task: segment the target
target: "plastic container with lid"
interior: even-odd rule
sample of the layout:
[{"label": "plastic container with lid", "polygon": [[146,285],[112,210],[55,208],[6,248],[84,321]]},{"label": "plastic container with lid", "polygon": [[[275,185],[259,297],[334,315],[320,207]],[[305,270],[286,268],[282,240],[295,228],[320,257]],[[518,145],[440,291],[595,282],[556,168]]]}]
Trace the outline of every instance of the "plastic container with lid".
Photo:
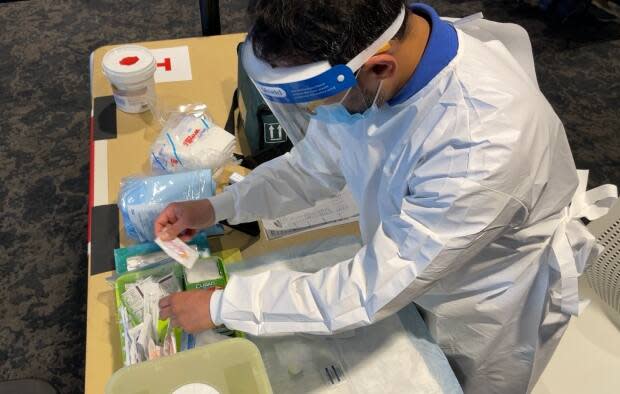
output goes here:
[{"label": "plastic container with lid", "polygon": [[103,72],[111,84],[115,101],[118,109],[128,113],[141,113],[155,107],[156,97],[154,75],[156,68],[156,61],[152,53],[144,47],[136,45],[123,45],[115,48],[107,52],[103,57],[102,66]]},{"label": "plastic container with lid", "polygon": [[259,350],[254,344],[244,339],[236,338],[223,341],[186,351],[173,355],[123,368],[114,373],[108,382],[105,389],[105,394],[157,394],[161,393],[188,394],[270,394],[272,390]]}]

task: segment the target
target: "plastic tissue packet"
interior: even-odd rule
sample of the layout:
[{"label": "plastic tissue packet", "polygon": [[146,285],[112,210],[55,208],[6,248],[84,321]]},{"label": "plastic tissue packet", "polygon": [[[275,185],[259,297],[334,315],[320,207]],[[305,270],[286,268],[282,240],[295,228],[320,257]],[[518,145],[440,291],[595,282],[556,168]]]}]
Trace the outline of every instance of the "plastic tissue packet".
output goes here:
[{"label": "plastic tissue packet", "polygon": [[118,205],[122,215],[127,235],[131,238],[140,242],[153,241],[155,237],[154,232],[154,222],[157,217],[169,203],[174,202],[205,199],[215,194],[215,184],[212,178],[212,172],[208,169],[144,177],[130,177],[122,180],[118,200]]},{"label": "plastic tissue packet", "polygon": [[197,289],[220,288],[224,288],[227,281],[227,273],[221,258],[214,256],[202,257],[190,268],[184,268],[184,277],[185,285],[187,290]]},{"label": "plastic tissue packet", "polygon": [[174,172],[187,170],[208,168],[215,172],[225,164],[234,160],[233,152],[236,145],[235,136],[229,133],[221,127],[217,126],[208,113],[205,105],[181,105],[177,112],[169,112],[161,133],[151,147],[151,165],[153,170],[157,172]]}]

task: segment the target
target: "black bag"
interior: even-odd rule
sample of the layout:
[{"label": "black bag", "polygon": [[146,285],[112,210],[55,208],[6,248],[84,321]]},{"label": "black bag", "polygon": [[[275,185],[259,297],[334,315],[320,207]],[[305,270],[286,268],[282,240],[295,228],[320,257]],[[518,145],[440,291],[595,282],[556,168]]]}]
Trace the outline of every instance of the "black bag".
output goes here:
[{"label": "black bag", "polygon": [[[244,158],[244,166],[251,168],[288,152],[292,147],[292,143],[281,126],[244,70],[241,60],[238,60],[238,88],[235,92],[227,123],[225,128],[230,132],[235,130]],[[237,48],[238,56],[241,47],[241,43]],[[234,116],[238,108],[238,116]]]},{"label": "black bag", "polygon": [[[292,148],[292,143],[287,137],[284,131],[243,68],[242,62],[238,60],[238,88],[234,91],[231,107],[225,127],[228,132],[236,136],[243,154],[241,165],[246,168],[253,169],[260,164],[286,153]],[[236,225],[231,225],[225,220],[226,225],[237,230],[253,236],[259,236],[260,228],[257,222],[244,223]],[[237,48],[237,55],[242,45],[239,44]]]}]

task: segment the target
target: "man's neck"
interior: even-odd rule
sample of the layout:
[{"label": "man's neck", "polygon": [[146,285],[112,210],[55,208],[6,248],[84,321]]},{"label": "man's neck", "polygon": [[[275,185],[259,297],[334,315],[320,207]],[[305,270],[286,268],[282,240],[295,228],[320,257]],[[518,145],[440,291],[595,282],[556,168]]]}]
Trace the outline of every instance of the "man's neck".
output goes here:
[{"label": "man's neck", "polygon": [[400,40],[394,53],[399,65],[397,73],[394,79],[394,83],[389,87],[385,87],[390,90],[386,92],[388,99],[397,94],[411,78],[421,60],[427,45],[431,30],[431,25],[425,18],[412,12],[408,12],[408,24],[406,33],[404,38]]}]

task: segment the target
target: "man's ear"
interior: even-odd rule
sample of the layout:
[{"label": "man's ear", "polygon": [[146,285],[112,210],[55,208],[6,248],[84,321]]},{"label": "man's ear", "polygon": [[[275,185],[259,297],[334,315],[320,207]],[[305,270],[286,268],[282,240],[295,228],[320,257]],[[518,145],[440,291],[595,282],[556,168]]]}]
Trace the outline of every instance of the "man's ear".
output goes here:
[{"label": "man's ear", "polygon": [[378,80],[385,80],[390,78],[395,75],[397,69],[398,63],[396,59],[392,54],[386,53],[382,53],[373,56],[363,66],[367,74],[371,75]]}]

